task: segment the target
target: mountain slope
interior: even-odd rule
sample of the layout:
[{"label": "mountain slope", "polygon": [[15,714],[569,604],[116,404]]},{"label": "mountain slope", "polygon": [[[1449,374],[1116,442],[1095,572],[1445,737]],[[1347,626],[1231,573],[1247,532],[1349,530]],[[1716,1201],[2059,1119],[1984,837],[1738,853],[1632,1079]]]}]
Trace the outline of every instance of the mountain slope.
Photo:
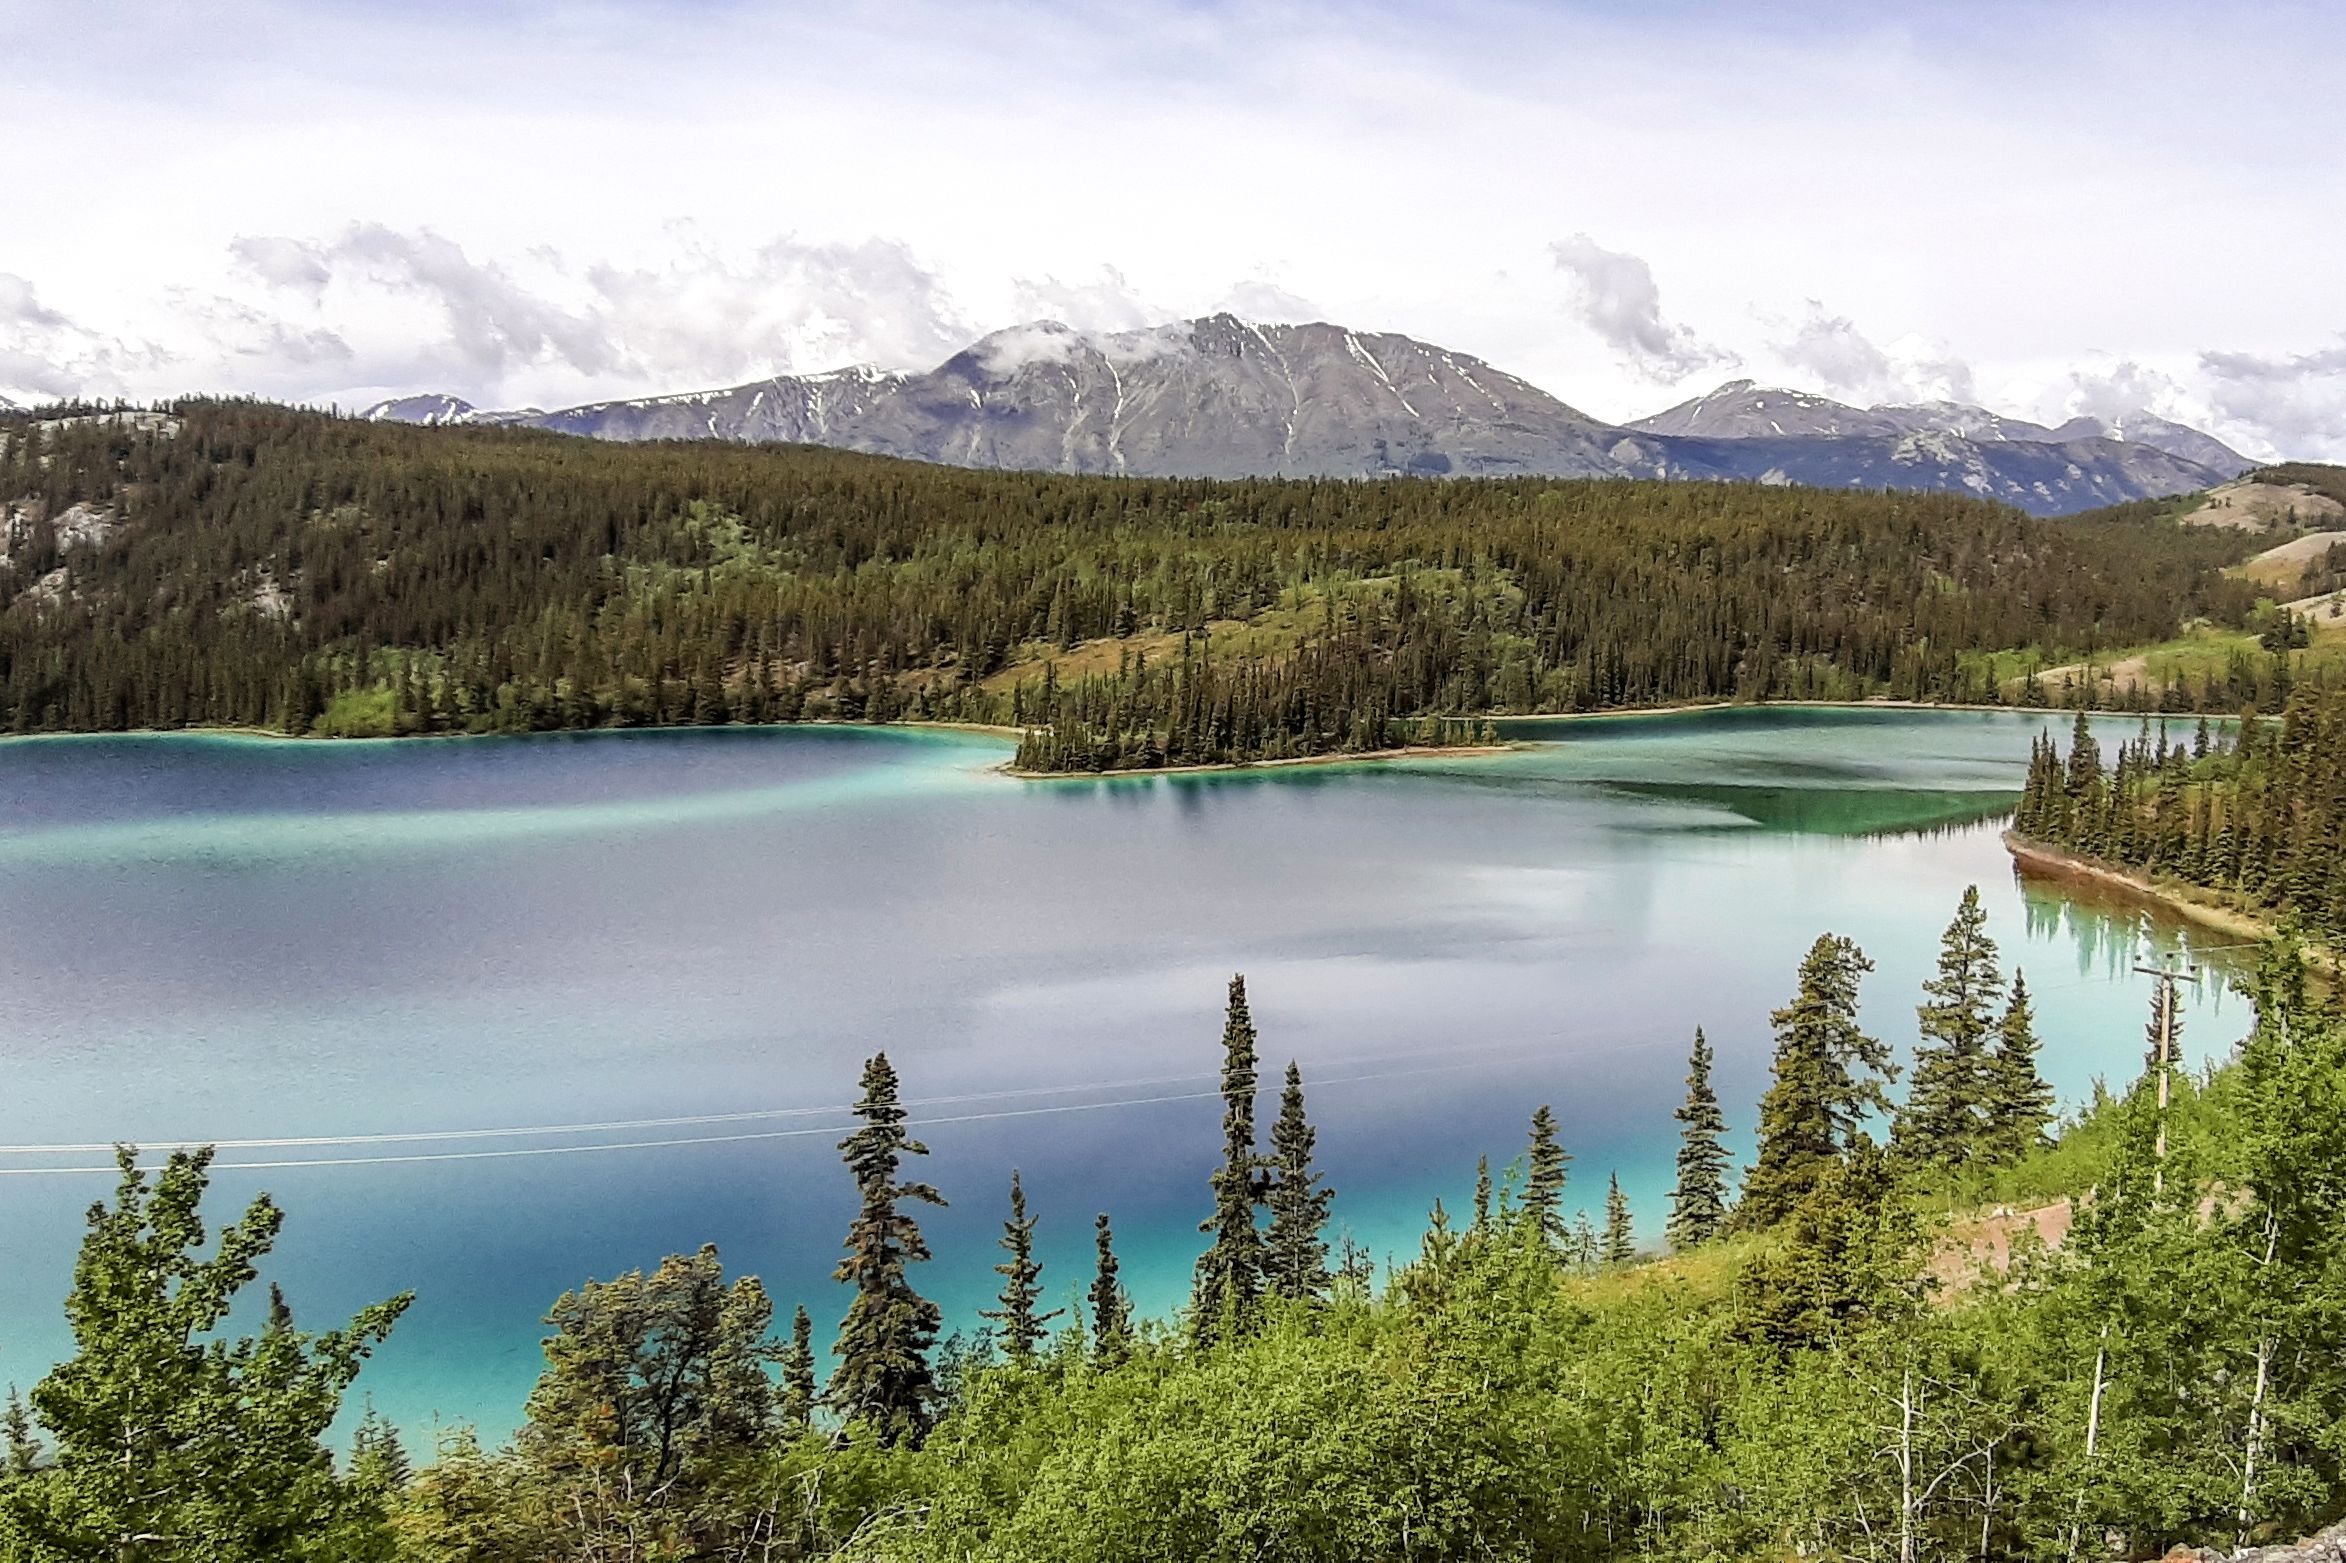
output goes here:
[{"label": "mountain slope", "polygon": [[[1737,384],[1627,429],[1607,424],[1478,359],[1398,334],[1357,332],[1332,324],[1260,325],[1223,314],[1141,330],[1097,335],[1042,321],[991,334],[923,374],[857,368],[664,397],[596,403],[553,412],[480,413],[451,396],[408,397],[377,405],[367,416],[399,421],[520,423],[603,440],[716,439],[814,444],[972,467],[1164,477],[1599,476],[1762,481],[1977,494],[2046,514],[2201,489],[2232,475],[2145,445],[2098,439],[2020,439],[1947,432],[1953,413],[1931,409],[1856,409],[1815,396]],[[1958,408],[1973,423],[1993,423],[1992,415]]]},{"label": "mountain slope", "polygon": [[2139,410],[2114,419],[2079,415],[2054,428],[1952,401],[1858,407],[1815,394],[1759,385],[1748,379],[1728,382],[1713,391],[1627,425],[1637,431],[1664,435],[1721,439],[1818,436],[1905,436],[1940,434],[1975,442],[2073,445],[2089,440],[2148,447],[2230,479],[2256,464],[2199,430]]}]

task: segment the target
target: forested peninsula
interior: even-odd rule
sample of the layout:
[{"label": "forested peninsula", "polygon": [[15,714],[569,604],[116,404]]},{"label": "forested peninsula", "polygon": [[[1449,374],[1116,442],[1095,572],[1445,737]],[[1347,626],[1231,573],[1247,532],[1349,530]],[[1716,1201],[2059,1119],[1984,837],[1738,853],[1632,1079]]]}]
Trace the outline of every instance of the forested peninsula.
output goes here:
[{"label": "forested peninsula", "polygon": [[2130,513],[2050,520],[1955,496],[1626,481],[1172,481],[968,471],[804,447],[602,443],[525,430],[380,424],[247,401],[186,401],[152,412],[66,408],[0,417],[0,731],[31,732],[222,726],[351,737],[801,720],[979,722],[1025,733],[1017,764],[1038,773],[1206,765],[1481,742],[1489,714],[1618,710],[1703,701],[1906,699],[1992,705],[2097,698],[2224,712],[2271,693],[2269,657],[2154,690],[2040,683],[2039,670],[2172,636],[2187,622],[2246,623],[2256,588],[2222,571],[2250,548],[2238,535]]}]

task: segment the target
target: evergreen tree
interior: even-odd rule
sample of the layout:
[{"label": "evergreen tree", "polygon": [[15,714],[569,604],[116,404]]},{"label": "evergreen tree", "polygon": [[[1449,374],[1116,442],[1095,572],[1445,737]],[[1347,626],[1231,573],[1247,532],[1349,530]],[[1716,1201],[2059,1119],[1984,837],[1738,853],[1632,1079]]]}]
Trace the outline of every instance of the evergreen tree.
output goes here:
[{"label": "evergreen tree", "polygon": [[1901,1198],[1889,1159],[1862,1134],[1846,1154],[1823,1163],[1817,1180],[1802,1191],[1781,1245],[1763,1252],[1738,1276],[1738,1299],[1746,1333],[1784,1347],[1821,1345],[1870,1321],[1907,1316],[1923,1292],[1921,1228],[1908,1202]]},{"label": "evergreen tree", "polygon": [[1985,1142],[1991,1155],[2002,1161],[2016,1160],[2044,1142],[2045,1132],[2054,1119],[2055,1094],[2041,1074],[2038,1062],[2039,1044],[2033,1028],[2033,1012],[2023,974],[2016,969],[1987,1069]]},{"label": "evergreen tree", "polygon": [[1041,1266],[1034,1256],[1033,1234],[1038,1218],[1028,1215],[1020,1174],[1014,1168],[1011,1181],[1009,1216],[1000,1245],[1011,1257],[993,1267],[1004,1279],[997,1310],[980,1310],[982,1316],[1000,1325],[999,1337],[1008,1358],[1019,1365],[1029,1362],[1045,1334],[1045,1326],[1064,1310],[1038,1314],[1035,1308],[1043,1293],[1040,1283]]},{"label": "evergreen tree", "polygon": [[1927,1001],[1918,1007],[1920,1037],[1908,1099],[1896,1117],[1891,1149],[1902,1158],[1927,1165],[1959,1166],[1981,1153],[1989,1089],[1989,1043],[1995,1028],[1994,1007],[2005,989],[1976,886],[1968,886],[1944,935],[1936,975],[1923,985]]},{"label": "evergreen tree", "polygon": [[1232,976],[1227,999],[1221,1091],[1224,1103],[1224,1149],[1211,1181],[1215,1212],[1199,1228],[1212,1235],[1212,1243],[1197,1262],[1190,1327],[1197,1345],[1211,1345],[1230,1330],[1243,1330],[1249,1324],[1264,1281],[1263,1240],[1257,1224],[1257,1208],[1263,1192],[1255,1130],[1257,1079],[1256,1033],[1250,1015],[1243,975]]},{"label": "evergreen tree", "polygon": [[1491,1229],[1492,1205],[1492,1180],[1488,1155],[1478,1156],[1470,1232],[1479,1237],[1488,1235]]},{"label": "evergreen tree", "polygon": [[905,1266],[932,1257],[916,1221],[899,1207],[906,1200],[943,1207],[945,1200],[927,1184],[897,1181],[901,1157],[927,1154],[927,1148],[907,1135],[897,1076],[883,1051],[867,1062],[854,1112],[864,1125],[838,1145],[856,1182],[860,1204],[834,1278],[851,1283],[855,1292],[835,1349],[838,1362],[827,1397],[845,1420],[872,1426],[884,1444],[920,1443],[932,1424],[936,1387],[928,1355],[941,1327],[941,1310],[912,1287]]},{"label": "evergreen tree", "polygon": [[807,1308],[801,1303],[794,1308],[790,1343],[784,1350],[781,1361],[781,1393],[778,1403],[778,1420],[786,1430],[802,1432],[811,1427],[817,1402],[816,1367],[812,1343],[812,1322]]},{"label": "evergreen tree", "polygon": [[1727,1216],[1726,1173],[1729,1158],[1721,1140],[1727,1126],[1711,1081],[1714,1055],[1701,1028],[1696,1029],[1686,1080],[1687,1098],[1674,1115],[1682,1128],[1667,1236],[1673,1249],[1685,1250],[1710,1240],[1723,1229]]},{"label": "evergreen tree", "polygon": [[1317,1301],[1325,1296],[1330,1284],[1324,1230],[1334,1193],[1312,1167],[1316,1135],[1307,1118],[1299,1070],[1292,1060],[1287,1069],[1279,1114],[1273,1125],[1267,1198],[1269,1220],[1265,1248],[1268,1287],[1273,1294],[1292,1301]]},{"label": "evergreen tree", "polygon": [[1609,1265],[1624,1265],[1636,1256],[1630,1209],[1619,1185],[1617,1172],[1610,1175],[1606,1200],[1602,1260]]},{"label": "evergreen tree", "polygon": [[18,1477],[28,1476],[38,1467],[42,1452],[31,1414],[18,1390],[12,1384],[5,1412],[0,1414],[0,1459],[4,1459],[4,1471],[7,1476]]},{"label": "evergreen tree", "polygon": [[1771,1084],[1760,1105],[1757,1154],[1735,1216],[1748,1229],[1764,1229],[1788,1217],[1857,1138],[1864,1114],[1888,1106],[1881,1082],[1895,1072],[1883,1043],[1858,1029],[1857,986],[1873,965],[1849,939],[1826,933],[1817,940],[1802,963],[1795,1000],[1770,1016],[1776,1035]]},{"label": "evergreen tree", "polygon": [[1543,1104],[1532,1114],[1523,1215],[1542,1242],[1557,1249],[1568,1245],[1571,1233],[1564,1220],[1562,1201],[1568,1178],[1568,1166],[1573,1158],[1559,1142],[1557,1122],[1550,1106]]},{"label": "evergreen tree", "polygon": [[394,1426],[377,1411],[370,1398],[357,1428],[353,1431],[351,1469],[353,1483],[367,1491],[386,1496],[398,1493],[406,1487],[412,1475],[412,1465]]},{"label": "evergreen tree", "polygon": [[1131,1303],[1120,1281],[1118,1261],[1113,1249],[1113,1237],[1108,1213],[1100,1212],[1095,1221],[1097,1261],[1095,1277],[1089,1290],[1095,1360],[1104,1367],[1118,1366],[1129,1357],[1131,1342]]}]

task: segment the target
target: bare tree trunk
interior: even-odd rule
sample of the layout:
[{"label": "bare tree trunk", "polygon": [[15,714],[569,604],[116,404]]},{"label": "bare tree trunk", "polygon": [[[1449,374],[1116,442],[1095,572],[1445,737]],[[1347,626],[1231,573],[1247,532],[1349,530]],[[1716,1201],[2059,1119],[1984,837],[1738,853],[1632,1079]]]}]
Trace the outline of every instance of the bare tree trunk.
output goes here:
[{"label": "bare tree trunk", "polygon": [[1902,1375],[1899,1463],[1901,1475],[1901,1491],[1899,1537],[1899,1563],[1915,1563],[1916,1553],[1913,1438],[1915,1411],[1913,1400],[1913,1373],[1910,1365]]},{"label": "bare tree trunk", "polygon": [[[2263,1407],[2269,1384],[2274,1342],[2270,1333],[2260,1336],[2256,1354],[2257,1370],[2245,1444],[2242,1493],[2238,1515],[2238,1545],[2247,1547],[2252,1520],[2255,1485],[2265,1426]],[[2262,1265],[2269,1270],[2277,1249],[2277,1222],[2269,1212],[2266,1219],[2267,1244]]]}]

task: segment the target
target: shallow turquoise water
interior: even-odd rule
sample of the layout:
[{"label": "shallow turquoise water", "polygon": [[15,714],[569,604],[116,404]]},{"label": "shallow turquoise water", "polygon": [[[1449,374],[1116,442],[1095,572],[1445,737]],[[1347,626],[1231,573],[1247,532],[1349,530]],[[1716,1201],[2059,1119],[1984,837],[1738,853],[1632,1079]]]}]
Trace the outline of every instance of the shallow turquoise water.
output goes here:
[{"label": "shallow turquoise water", "polygon": [[[863,1056],[885,1046],[905,1078],[951,1210],[935,1213],[925,1285],[964,1322],[989,1293],[1008,1171],[1023,1169],[1056,1301],[1088,1278],[1092,1212],[1110,1209],[1143,1308],[1167,1309],[1184,1291],[1218,1131],[1213,1083],[1225,977],[1248,973],[1270,1077],[1300,1059],[1343,1225],[1379,1256],[1410,1251],[1431,1199],[1462,1200],[1478,1153],[1510,1160],[1534,1105],[1554,1102],[1590,1206],[1617,1168],[1646,1235],[1659,1233],[1688,1034],[1708,1028],[1731,1122],[1744,1133],[1766,1066],[1766,1020],[1817,932],[1851,934],[1876,958],[1866,1018],[1903,1045],[1937,937],[1965,883],[1980,883],[2008,960],[2026,964],[2064,1097],[2138,1068],[2147,985],[2128,968],[2175,936],[2134,913],[2076,906],[2018,885],[1995,835],[2040,719],[2010,714],[1765,709],[1515,726],[1537,744],[1509,755],[1089,782],[1018,782],[996,773],[1007,746],[969,734],[801,728],[334,745],[186,735],[0,741],[0,1146],[0,1179],[0,1378],[29,1383],[68,1344],[58,1309],[94,1174],[110,1139],[316,1141],[224,1147],[219,1205],[270,1188],[291,1211],[274,1273],[313,1324],[407,1286],[421,1299],[361,1385],[411,1429],[450,1419],[508,1430],[537,1369],[538,1318],[562,1288],[710,1240],[829,1330],[845,1303],[828,1278],[852,1200],[833,1149]],[[2208,986],[2185,1033],[2196,1057],[2227,1048],[2241,1015]]]}]

